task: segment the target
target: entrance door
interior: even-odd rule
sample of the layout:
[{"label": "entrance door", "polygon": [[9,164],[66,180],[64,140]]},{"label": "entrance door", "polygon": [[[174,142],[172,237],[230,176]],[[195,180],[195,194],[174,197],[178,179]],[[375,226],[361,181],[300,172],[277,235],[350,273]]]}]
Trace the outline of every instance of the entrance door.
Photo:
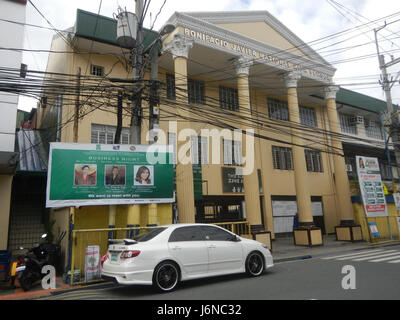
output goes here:
[{"label": "entrance door", "polygon": [[323,211],[322,201],[313,201],[312,203],[313,221],[316,227],[320,228],[323,235],[324,233],[325,235],[325,227]]}]

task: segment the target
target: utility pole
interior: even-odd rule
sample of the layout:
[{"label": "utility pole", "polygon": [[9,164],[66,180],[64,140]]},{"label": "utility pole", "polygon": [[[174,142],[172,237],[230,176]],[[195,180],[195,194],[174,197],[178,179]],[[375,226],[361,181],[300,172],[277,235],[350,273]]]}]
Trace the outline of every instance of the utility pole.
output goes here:
[{"label": "utility pole", "polygon": [[378,56],[379,66],[382,72],[382,85],[385,92],[386,99],[387,103],[387,111],[385,121],[390,127],[390,136],[394,145],[394,147],[396,158],[396,164],[400,169],[400,127],[399,114],[397,114],[397,110],[394,110],[393,105],[391,93],[391,89],[395,82],[390,79],[387,70],[387,68],[396,64],[400,62],[400,58],[395,59],[388,63],[385,63],[385,56],[380,54],[377,33],[381,30],[387,26],[386,22],[384,26],[377,29],[374,29],[376,46]]},{"label": "utility pole", "polygon": [[[393,79],[389,79],[387,68],[396,64],[400,62],[400,58],[394,59],[389,63],[385,63],[385,59],[384,55],[380,54],[377,33],[381,30],[387,26],[386,21],[384,26],[374,30],[376,47],[378,56],[379,66],[382,72],[382,85],[385,92],[386,99],[387,103],[387,110],[385,122],[388,123],[390,128],[389,133],[389,137],[391,137],[393,142],[396,160],[397,167],[400,168],[400,125],[399,114],[394,110],[392,101],[391,90],[395,82]],[[387,217],[388,223],[388,228],[390,235],[391,240],[392,238],[392,233],[390,223],[389,216]],[[393,194],[397,191],[394,183],[393,182]],[[390,152],[388,149],[387,151],[389,159],[388,158],[390,166]],[[398,75],[396,79],[397,81]]]},{"label": "utility pole", "polygon": [[143,63],[143,23],[142,19],[143,11],[143,0],[136,0],[135,14],[138,22],[136,44],[136,48],[132,48],[132,59],[131,63],[134,68],[134,74],[133,78],[134,82],[133,87],[133,94],[131,122],[130,132],[131,140],[131,144],[141,144],[141,133],[142,111],[141,86],[141,71]]},{"label": "utility pole", "polygon": [[151,62],[151,66],[150,81],[151,79],[150,88],[150,98],[149,109],[150,113],[149,120],[149,129],[151,134],[150,137],[150,143],[156,143],[158,139],[155,129],[156,131],[159,127],[159,116],[158,101],[159,103],[158,92],[159,85],[158,78],[158,61],[159,45],[159,41],[155,41],[157,42],[152,46],[150,50]]},{"label": "utility pole", "polygon": [[76,143],[78,142],[78,132],[79,118],[80,98],[80,83],[81,73],[81,69],[79,66],[78,70],[77,81],[77,89],[75,105],[74,119],[74,123],[73,128],[74,136],[73,140],[75,144]]},{"label": "utility pole", "polygon": [[122,123],[122,111],[123,103],[122,99],[123,95],[122,91],[118,91],[117,113],[117,126],[115,135],[114,140],[114,144],[120,144],[121,139]]}]

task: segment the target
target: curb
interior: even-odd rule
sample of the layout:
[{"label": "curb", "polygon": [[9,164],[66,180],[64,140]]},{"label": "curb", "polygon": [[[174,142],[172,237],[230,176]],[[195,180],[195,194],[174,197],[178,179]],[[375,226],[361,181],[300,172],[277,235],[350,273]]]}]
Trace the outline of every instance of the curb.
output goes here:
[{"label": "curb", "polygon": [[68,289],[62,290],[58,290],[55,292],[51,292],[52,297],[53,296],[56,296],[61,294],[68,293],[73,291],[77,291],[84,290],[90,288],[102,289],[105,288],[110,288],[118,286],[118,284],[111,282],[105,282],[101,283],[91,284],[86,285],[82,285],[78,287],[73,287]]},{"label": "curb", "polygon": [[365,246],[343,250],[335,250],[328,252],[322,253],[318,253],[311,255],[302,255],[284,258],[279,258],[275,260],[272,261],[275,263],[286,262],[290,261],[303,260],[311,259],[314,257],[323,256],[328,255],[334,253],[338,253],[338,254],[347,252],[352,251],[359,251],[371,249],[372,247],[376,247],[380,246],[384,247],[395,246],[400,245],[400,241],[398,240],[390,240],[392,241],[388,241],[376,243],[368,243],[366,248]]},{"label": "curb", "polygon": [[310,259],[313,257],[310,255],[305,255],[303,256],[297,256],[285,258],[282,258],[278,259],[272,261],[275,263],[285,262],[289,261],[302,260]]}]

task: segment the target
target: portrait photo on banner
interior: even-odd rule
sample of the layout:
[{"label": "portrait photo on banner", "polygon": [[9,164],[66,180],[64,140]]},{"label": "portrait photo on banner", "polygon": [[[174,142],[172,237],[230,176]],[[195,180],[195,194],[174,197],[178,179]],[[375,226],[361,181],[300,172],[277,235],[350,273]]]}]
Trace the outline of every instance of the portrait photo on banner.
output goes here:
[{"label": "portrait photo on banner", "polygon": [[126,182],[126,166],[122,165],[105,165],[105,185],[109,186],[113,185],[118,186],[125,186]]},{"label": "portrait photo on banner", "polygon": [[74,185],[79,186],[92,186],[96,185],[97,165],[93,164],[75,164],[74,175]]},{"label": "portrait photo on banner", "polygon": [[154,166],[148,165],[135,165],[134,168],[134,185],[137,186],[150,186],[154,185]]}]

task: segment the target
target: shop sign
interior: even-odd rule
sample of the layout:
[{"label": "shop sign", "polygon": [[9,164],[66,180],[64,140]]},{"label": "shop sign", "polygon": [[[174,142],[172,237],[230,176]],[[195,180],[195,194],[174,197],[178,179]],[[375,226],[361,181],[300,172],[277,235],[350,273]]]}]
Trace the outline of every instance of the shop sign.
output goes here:
[{"label": "shop sign", "polygon": [[358,156],[356,156],[356,160],[359,183],[365,211],[366,217],[377,217],[388,216],[386,200],[380,172],[379,163],[377,158],[373,158]]},{"label": "shop sign", "polygon": [[46,207],[56,207],[98,205],[163,203],[174,203],[174,196],[173,187],[174,179],[172,146],[155,146],[105,145],[85,144],[51,143],[50,148],[46,198]]},{"label": "shop sign", "polygon": [[222,167],[223,191],[225,193],[244,193],[244,185],[243,180],[242,169],[240,168],[236,168]]},{"label": "shop sign", "polygon": [[379,237],[379,233],[376,223],[372,222],[367,224],[369,224],[370,231],[372,236],[377,237]]}]

